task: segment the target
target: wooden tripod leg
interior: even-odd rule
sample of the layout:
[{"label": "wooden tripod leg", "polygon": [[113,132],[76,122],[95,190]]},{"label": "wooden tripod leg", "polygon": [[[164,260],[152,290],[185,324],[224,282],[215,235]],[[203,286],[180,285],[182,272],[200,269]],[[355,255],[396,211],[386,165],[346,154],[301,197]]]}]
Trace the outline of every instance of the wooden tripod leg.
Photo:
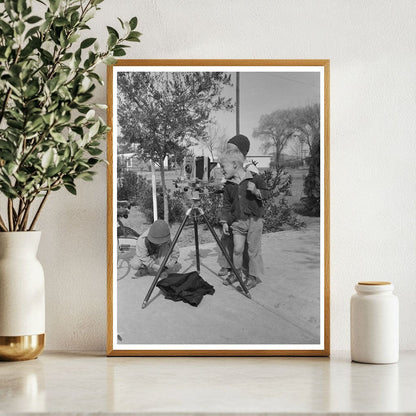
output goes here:
[{"label": "wooden tripod leg", "polygon": [[146,307],[150,297],[160,277],[167,262],[182,231],[188,218],[189,218],[189,214],[187,213],[182,222],[176,234],[167,254],[166,255],[159,269],[157,274],[154,279],[148,292],[144,300],[142,306],[142,310]]},{"label": "wooden tripod leg", "polygon": [[212,226],[209,222],[205,215],[205,213],[201,214],[203,215],[204,220],[222,252],[228,263],[233,271],[239,282],[246,296],[251,299],[251,296],[239,273],[236,269],[233,263],[227,253],[216,233]]}]

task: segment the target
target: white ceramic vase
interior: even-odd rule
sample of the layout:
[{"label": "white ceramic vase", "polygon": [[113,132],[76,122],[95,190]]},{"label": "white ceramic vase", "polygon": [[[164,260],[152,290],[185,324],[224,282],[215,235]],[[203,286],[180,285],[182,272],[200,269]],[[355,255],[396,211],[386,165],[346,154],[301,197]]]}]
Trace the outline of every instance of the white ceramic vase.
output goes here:
[{"label": "white ceramic vase", "polygon": [[45,327],[45,299],[44,274],[42,266],[36,257],[41,235],[41,231],[29,231],[25,232],[0,232],[0,360],[16,361],[36,358],[42,351],[44,347]]}]

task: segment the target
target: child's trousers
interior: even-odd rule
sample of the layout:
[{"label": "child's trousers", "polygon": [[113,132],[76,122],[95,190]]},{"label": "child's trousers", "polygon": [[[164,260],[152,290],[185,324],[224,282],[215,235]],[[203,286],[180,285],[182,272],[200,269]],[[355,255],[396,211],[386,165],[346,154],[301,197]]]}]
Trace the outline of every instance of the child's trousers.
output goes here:
[{"label": "child's trousers", "polygon": [[251,216],[247,219],[235,221],[231,226],[233,234],[233,241],[234,245],[233,258],[234,265],[237,270],[241,270],[243,266],[243,256],[245,244],[247,244],[247,248],[249,263],[249,275],[262,279],[264,275],[264,267],[261,249],[261,242],[263,226],[263,219]]},{"label": "child's trousers", "polygon": [[[233,261],[234,244],[233,239],[233,234],[231,228],[229,235],[222,233],[220,240],[228,255],[231,261]],[[243,253],[243,261],[242,268],[244,272],[248,274],[249,265],[248,252],[248,247],[246,241],[245,246]],[[218,262],[221,268],[225,268],[230,269],[230,266],[225,257],[218,246]]]}]

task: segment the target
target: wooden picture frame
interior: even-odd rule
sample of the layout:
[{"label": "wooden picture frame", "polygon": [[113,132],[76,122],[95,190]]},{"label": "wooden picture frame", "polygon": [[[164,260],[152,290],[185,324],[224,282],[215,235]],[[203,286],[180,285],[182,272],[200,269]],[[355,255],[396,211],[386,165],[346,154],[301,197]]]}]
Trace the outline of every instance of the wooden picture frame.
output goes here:
[{"label": "wooden picture frame", "polygon": [[[107,70],[108,102],[107,122],[111,129],[108,135],[108,203],[107,356],[329,356],[330,351],[329,206],[329,84],[330,60],[121,60]],[[291,187],[296,187],[297,195],[282,186],[285,195],[275,193],[276,216],[268,214],[267,227],[276,227],[278,213],[294,214],[292,226],[306,223],[296,231],[283,224],[280,231],[262,234],[265,273],[261,283],[249,290],[250,300],[238,284],[222,285],[224,278],[217,275],[219,267],[214,253],[219,247],[215,240],[206,244],[198,235],[199,248],[190,236],[190,247],[180,247],[179,264],[187,272],[198,266],[200,276],[215,289],[215,294],[204,296],[197,308],[185,302],[174,302],[165,297],[155,284],[160,282],[160,276],[146,275],[135,278],[137,273],[132,267],[136,253],[137,235],[127,235],[126,229],[141,234],[152,223],[138,225],[144,210],[130,203],[144,207],[143,195],[151,196],[151,185],[144,180],[137,196],[137,171],[142,168],[147,180],[151,176],[140,140],[147,138],[144,123],[150,122],[150,113],[143,112],[150,107],[163,119],[173,113],[160,109],[164,98],[172,104],[178,102],[165,93],[160,80],[156,87],[143,87],[145,75],[152,80],[158,76],[171,83],[171,91],[183,95],[173,78],[189,76],[182,82],[195,84],[195,73],[207,74],[208,80],[214,79],[214,73],[230,75],[228,85],[224,77],[218,94],[234,106],[231,112],[241,133],[247,136],[258,155],[249,152],[246,160],[260,159],[259,174],[264,173],[261,164],[270,160],[290,175]],[[228,114],[218,112],[217,124],[226,126],[221,138],[228,139],[235,135]],[[306,177],[315,179],[312,199],[305,199],[304,186]],[[273,156],[259,152],[271,137],[276,137]],[[268,136],[271,123],[284,123],[284,129]],[[154,134],[169,140],[171,136],[162,136],[153,119]],[[132,188],[127,186],[127,175],[135,181]],[[127,245],[120,241],[120,236],[131,239]],[[196,140],[184,133],[181,140]],[[128,84],[138,78],[142,84]],[[200,263],[195,261],[195,253],[199,253]],[[131,195],[141,200],[130,201]],[[289,134],[286,145],[281,142]],[[172,228],[171,239],[176,235]]]}]

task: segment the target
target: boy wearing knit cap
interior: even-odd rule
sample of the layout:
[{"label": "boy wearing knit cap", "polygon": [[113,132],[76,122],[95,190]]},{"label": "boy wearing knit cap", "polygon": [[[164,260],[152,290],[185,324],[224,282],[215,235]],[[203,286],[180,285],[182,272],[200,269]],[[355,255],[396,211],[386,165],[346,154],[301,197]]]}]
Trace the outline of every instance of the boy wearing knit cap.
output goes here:
[{"label": "boy wearing knit cap", "polygon": [[[240,151],[245,158],[250,148],[250,142],[248,138],[244,135],[238,134],[229,139],[226,147],[226,151],[232,150],[236,150]],[[222,232],[221,238],[221,242],[228,254],[231,259],[233,258],[233,238],[231,233],[226,234]],[[221,251],[220,251],[218,255],[218,262],[220,266],[220,269],[218,273],[220,277],[228,275],[232,271],[229,265]],[[248,263],[247,246],[244,251],[243,258],[243,267],[244,271],[248,271]]]},{"label": "boy wearing knit cap", "polygon": [[[130,263],[131,267],[138,270],[132,278],[134,279],[145,275],[158,273],[157,272],[172,243],[168,224],[162,220],[156,220],[138,239],[136,245],[136,253]],[[177,272],[180,266],[177,262],[179,257],[179,251],[175,248],[174,248],[166,264],[165,268],[170,270],[172,272]]]},{"label": "boy wearing knit cap", "polygon": [[[246,243],[248,250],[248,274],[244,283],[249,290],[262,281],[260,277],[264,272],[261,250],[261,240],[263,225],[263,200],[271,196],[261,175],[254,175],[244,168],[245,154],[238,149],[229,148],[223,155],[220,161],[224,176],[227,181],[224,187],[223,208],[221,216],[221,220],[224,235],[229,235],[232,229],[233,253],[233,262],[236,269],[241,274],[243,267],[243,255]],[[237,281],[237,276],[231,275],[223,282],[228,285]],[[246,151],[246,147],[242,149]]]},{"label": "boy wearing knit cap", "polygon": [[[226,147],[226,151],[231,150],[239,150],[242,154],[245,159],[250,149],[250,142],[248,138],[244,135],[238,134],[229,139]],[[221,237],[221,241],[228,254],[230,258],[233,258],[233,251],[234,247],[233,242],[232,231],[228,234],[222,233]],[[232,271],[228,263],[225,258],[221,252],[219,251],[218,260],[220,267],[218,274],[218,276],[224,276],[228,275]],[[249,261],[248,256],[248,248],[246,243],[243,253],[243,271],[248,274]],[[252,173],[257,174],[259,173],[257,168],[253,164],[249,164],[244,167]]]},{"label": "boy wearing knit cap", "polygon": [[[246,158],[250,148],[250,142],[248,138],[245,136],[240,134],[231,138],[227,143],[227,149],[231,149],[236,148],[243,154],[244,158]],[[257,169],[256,165],[251,162],[247,163],[244,167],[252,173],[259,174],[259,170]]]},{"label": "boy wearing knit cap", "polygon": [[[227,144],[236,146],[241,153],[243,154],[244,158],[246,157],[249,151],[250,147],[250,142],[249,140],[246,136],[239,134],[235,136],[228,140]],[[226,147],[231,148],[231,145]]]}]

